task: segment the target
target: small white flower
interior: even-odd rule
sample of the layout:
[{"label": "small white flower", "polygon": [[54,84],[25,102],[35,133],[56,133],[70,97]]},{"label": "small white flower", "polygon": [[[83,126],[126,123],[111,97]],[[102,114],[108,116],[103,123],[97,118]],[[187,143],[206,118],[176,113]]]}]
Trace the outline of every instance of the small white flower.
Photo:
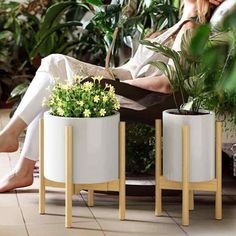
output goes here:
[{"label": "small white flower", "polygon": [[82,87],[84,91],[90,91],[92,89],[93,85],[93,83],[91,82],[85,82]]},{"label": "small white flower", "polygon": [[101,116],[105,116],[106,112],[106,110],[105,109],[101,109],[99,113],[100,113]]},{"label": "small white flower", "polygon": [[113,86],[111,84],[109,88],[110,89],[109,92],[111,93],[115,93],[115,90]]},{"label": "small white flower", "polygon": [[82,107],[84,104],[84,102],[82,101],[77,101],[77,104]]},{"label": "small white flower", "polygon": [[96,79],[100,84],[100,82],[103,78],[103,76],[93,76],[92,78],[95,83]]},{"label": "small white flower", "polygon": [[98,103],[100,99],[98,95],[95,95],[94,100],[95,103]]},{"label": "small white flower", "polygon": [[61,107],[62,105],[62,101],[60,99],[58,102],[58,106]]},{"label": "small white flower", "polygon": [[103,97],[103,102],[107,102],[108,101],[108,97],[109,96],[105,95]]},{"label": "small white flower", "polygon": [[120,105],[118,101],[117,103],[114,104],[114,109],[116,110],[120,109]]},{"label": "small white flower", "polygon": [[84,117],[90,117],[91,113],[89,109],[85,109],[83,113]]},{"label": "small white flower", "polygon": [[65,115],[64,114],[64,110],[60,107],[57,108],[57,113],[61,116]]},{"label": "small white flower", "polygon": [[73,81],[79,83],[80,83],[80,82],[83,78],[83,77],[78,75],[74,75],[73,77]]}]

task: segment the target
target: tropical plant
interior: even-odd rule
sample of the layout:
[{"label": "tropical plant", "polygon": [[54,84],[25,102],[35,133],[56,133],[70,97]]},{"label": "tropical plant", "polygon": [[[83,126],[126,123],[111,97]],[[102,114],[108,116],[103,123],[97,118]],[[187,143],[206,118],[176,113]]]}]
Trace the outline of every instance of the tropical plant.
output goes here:
[{"label": "tropical plant", "polygon": [[211,35],[210,25],[203,25],[198,27],[198,30],[193,33],[193,31],[187,31],[185,35],[183,36],[181,46],[181,51],[179,52],[157,43],[152,43],[148,41],[143,41],[144,44],[151,49],[161,53],[173,61],[173,65],[160,62],[152,62],[150,63],[156,66],[166,75],[169,80],[175,97],[175,93],[178,92],[182,95],[182,104],[180,107],[176,105],[180,113],[189,114],[198,114],[200,108],[205,108],[213,110],[220,113],[227,111],[231,114],[235,112],[236,106],[236,93],[229,92],[225,90],[223,84],[228,75],[227,68],[231,68],[231,62],[232,54],[235,49],[235,40],[233,31],[221,32]]},{"label": "tropical plant", "polygon": [[[236,52],[235,48],[236,47],[232,47],[231,50],[232,52],[229,58],[230,63],[231,61],[231,65],[228,69],[228,77],[226,81],[225,82],[225,88],[230,91],[235,92],[236,90]],[[233,42],[234,46],[235,46],[236,42],[236,10],[226,18],[224,22],[224,29],[231,31],[234,36],[234,40]]]}]

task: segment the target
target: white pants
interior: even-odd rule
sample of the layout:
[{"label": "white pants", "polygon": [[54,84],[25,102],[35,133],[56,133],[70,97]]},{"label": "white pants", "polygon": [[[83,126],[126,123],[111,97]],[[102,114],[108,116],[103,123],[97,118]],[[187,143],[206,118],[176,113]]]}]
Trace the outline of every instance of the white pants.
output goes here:
[{"label": "white pants", "polygon": [[[42,102],[44,98],[48,98],[50,94],[48,87],[51,87],[55,85],[54,78],[59,78],[62,83],[71,80],[74,75],[79,74],[77,75],[87,76],[100,75],[108,78],[109,76],[108,72],[102,67],[93,65],[79,61],[73,58],[64,55],[58,54],[53,54],[43,59],[41,65],[37,71],[35,77],[32,81],[28,89],[16,111],[14,115],[20,117],[28,126],[24,143],[23,148],[21,153],[21,157],[30,159],[36,161],[38,160],[39,155],[38,151],[39,147],[39,120],[43,115],[43,114],[48,108],[42,106]],[[129,71],[116,68],[115,71],[116,77],[119,73],[121,77],[126,77],[130,76]]]}]

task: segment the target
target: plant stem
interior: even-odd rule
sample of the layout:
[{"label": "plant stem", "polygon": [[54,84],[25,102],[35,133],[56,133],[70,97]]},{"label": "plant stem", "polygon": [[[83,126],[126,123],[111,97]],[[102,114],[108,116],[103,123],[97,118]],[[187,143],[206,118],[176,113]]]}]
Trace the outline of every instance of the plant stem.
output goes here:
[{"label": "plant stem", "polygon": [[176,98],[175,91],[173,91],[173,97],[175,105],[178,110],[179,114],[180,113],[180,109],[177,102]]}]

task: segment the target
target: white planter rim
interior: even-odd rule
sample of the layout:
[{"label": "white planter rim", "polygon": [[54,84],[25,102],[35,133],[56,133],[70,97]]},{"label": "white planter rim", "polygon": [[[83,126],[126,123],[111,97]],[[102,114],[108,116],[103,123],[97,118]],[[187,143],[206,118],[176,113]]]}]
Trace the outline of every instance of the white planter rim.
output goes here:
[{"label": "white planter rim", "polygon": [[50,111],[46,111],[44,114],[44,115],[49,116],[51,116],[55,118],[56,119],[61,119],[76,120],[87,120],[100,119],[104,119],[109,118],[115,116],[116,116],[120,113],[118,111],[114,112],[114,114],[108,116],[98,117],[72,117],[58,116],[50,114]]},{"label": "white planter rim", "polygon": [[[181,117],[179,116],[192,117],[196,117],[208,115],[213,115],[216,114],[212,111],[204,110],[205,109],[201,109],[198,111],[202,113],[200,114],[183,114],[178,113],[178,111],[177,109],[169,109],[162,112],[164,113],[162,114],[166,113],[174,116]],[[179,114],[175,114],[176,112]],[[175,113],[171,113],[174,112],[175,112]]]}]

